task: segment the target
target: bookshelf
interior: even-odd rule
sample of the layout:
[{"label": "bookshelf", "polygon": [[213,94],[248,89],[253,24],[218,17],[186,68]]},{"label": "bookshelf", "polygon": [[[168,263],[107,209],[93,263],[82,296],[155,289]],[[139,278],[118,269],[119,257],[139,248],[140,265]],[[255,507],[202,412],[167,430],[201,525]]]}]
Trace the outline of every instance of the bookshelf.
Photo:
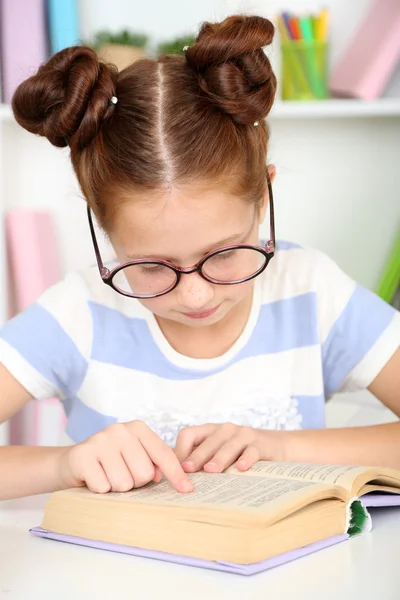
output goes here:
[{"label": "bookshelf", "polygon": [[[390,98],[373,101],[365,101],[349,99],[331,99],[319,101],[277,101],[274,106],[270,114],[270,119],[301,119],[305,118],[309,119],[352,118],[389,117],[400,117],[400,98]],[[13,116],[10,106],[4,104],[0,104],[0,120],[6,121],[13,121]]]},{"label": "bookshelf", "polygon": [[365,101],[349,99],[331,99],[319,101],[309,101],[305,102],[297,101],[277,101],[271,112],[271,118],[283,119],[314,118],[347,118],[392,117],[400,117],[400,98],[391,98],[389,99],[381,99],[374,101]]},{"label": "bookshelf", "polygon": [[1,103],[0,106],[0,121],[7,121],[12,120],[13,117],[11,109],[8,105]]}]

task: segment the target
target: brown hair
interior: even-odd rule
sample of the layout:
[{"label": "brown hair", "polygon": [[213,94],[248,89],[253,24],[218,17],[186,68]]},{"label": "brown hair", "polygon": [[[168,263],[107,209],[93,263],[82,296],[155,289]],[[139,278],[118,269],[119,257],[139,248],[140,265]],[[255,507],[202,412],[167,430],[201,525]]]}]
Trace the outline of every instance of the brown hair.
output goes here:
[{"label": "brown hair", "polygon": [[[57,147],[70,146],[72,163],[83,193],[103,228],[109,232],[114,212],[121,201],[127,201],[131,191],[162,190],[169,186],[194,182],[200,185],[225,185],[230,192],[253,202],[261,199],[265,192],[266,155],[269,132],[264,120],[273,105],[277,79],[262,48],[271,43],[275,29],[269,20],[255,16],[231,16],[219,24],[204,23],[193,46],[187,49],[185,56],[165,55],[155,60],[142,59],[120,72],[112,65],[101,63],[93,49],[83,46],[71,47],[58,52],[17,88],[12,103],[15,118],[21,126],[33,133],[44,136]],[[118,98],[117,105],[110,102],[113,95]]]}]

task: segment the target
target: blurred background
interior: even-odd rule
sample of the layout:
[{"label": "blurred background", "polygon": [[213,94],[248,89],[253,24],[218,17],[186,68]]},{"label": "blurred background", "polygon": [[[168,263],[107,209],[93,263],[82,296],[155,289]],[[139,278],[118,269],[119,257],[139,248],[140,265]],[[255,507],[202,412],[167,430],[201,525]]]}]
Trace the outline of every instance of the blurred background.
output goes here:
[{"label": "blurred background", "polygon": [[[155,56],[163,52],[181,52],[186,43],[190,44],[203,20],[219,21],[232,13],[256,14],[270,18],[278,28],[273,44],[266,49],[279,81],[276,103],[268,119],[271,135],[268,160],[278,167],[274,187],[277,238],[319,248],[331,256],[351,277],[394,303],[399,280],[400,171],[400,0],[327,0],[323,1],[281,0],[234,1],[228,0],[146,0],[0,0],[1,95],[0,114],[0,324],[33,301],[41,292],[67,272],[95,263],[83,201],[69,162],[68,149],[55,149],[48,141],[25,132],[14,122],[9,105],[14,87],[37,69],[40,63],[60,48],[81,42],[93,45],[100,55],[122,67],[144,56]],[[51,444],[55,420],[59,418],[59,407],[49,402],[47,416],[43,416],[42,433],[47,442]],[[353,418],[343,401],[339,412],[330,414],[331,426]],[[113,254],[103,239],[102,250],[107,257]],[[261,234],[269,236],[267,226]],[[377,410],[371,400],[370,409]]]}]

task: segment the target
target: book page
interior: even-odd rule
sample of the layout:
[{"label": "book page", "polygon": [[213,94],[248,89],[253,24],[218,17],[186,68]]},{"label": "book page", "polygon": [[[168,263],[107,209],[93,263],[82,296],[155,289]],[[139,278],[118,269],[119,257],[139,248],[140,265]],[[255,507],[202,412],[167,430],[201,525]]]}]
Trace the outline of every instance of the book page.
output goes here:
[{"label": "book page", "polygon": [[[260,461],[247,471],[240,473],[245,476],[250,476],[269,477],[311,482],[324,484],[341,486],[350,491],[356,478],[363,473],[366,473],[369,469],[365,467],[324,464],[298,463],[276,462],[270,462]],[[231,467],[226,473],[238,473],[236,467]]]},{"label": "book page", "polygon": [[103,499],[109,499],[159,505],[217,508],[263,512],[270,509],[275,511],[285,505],[296,505],[303,506],[314,499],[314,495],[319,496],[321,486],[309,481],[300,481],[269,478],[222,474],[211,474],[201,472],[189,475],[195,487],[194,492],[187,494],[181,494],[176,491],[168,480],[164,479],[158,484],[153,483],[139,489],[121,493],[110,493],[103,495]]}]

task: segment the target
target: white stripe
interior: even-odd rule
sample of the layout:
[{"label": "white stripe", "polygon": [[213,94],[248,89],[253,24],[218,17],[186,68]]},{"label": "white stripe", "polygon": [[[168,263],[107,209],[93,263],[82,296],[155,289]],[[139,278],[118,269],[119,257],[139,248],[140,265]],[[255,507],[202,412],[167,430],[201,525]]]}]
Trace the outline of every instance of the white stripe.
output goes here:
[{"label": "white stripe", "polygon": [[17,381],[35,398],[39,400],[46,399],[57,395],[60,399],[64,398],[62,393],[46,379],[20,355],[18,351],[4,340],[0,338],[0,361]]},{"label": "white stripe", "polygon": [[236,407],[251,407],[253,402],[262,402],[264,397],[284,397],[296,395],[320,395],[323,391],[323,386],[319,345],[274,354],[248,358],[233,365],[222,372],[198,380],[172,380],[162,379],[150,374],[93,361],[90,365],[85,379],[78,393],[79,398],[90,408],[123,421],[138,418],[138,414],[157,413],[164,411],[182,411],[192,414],[209,414],[215,411],[230,412]]},{"label": "white stripe", "polygon": [[75,443],[67,434],[65,431],[62,431],[59,437],[58,445],[61,446],[67,446],[74,445]]},{"label": "white stripe", "polygon": [[393,355],[400,345],[400,313],[396,312],[390,324],[385,330],[371,349],[367,353],[358,365],[346,377],[338,391],[341,392],[350,391],[354,391],[367,388],[373,381]]},{"label": "white stripe", "polygon": [[88,360],[91,354],[92,340],[93,333],[92,324],[92,320],[89,307],[87,303],[88,295],[88,291],[82,278],[76,273],[70,273],[63,281],[48,289],[40,298],[38,303],[48,311],[57,321],[67,334],[74,342],[83,356]]}]

